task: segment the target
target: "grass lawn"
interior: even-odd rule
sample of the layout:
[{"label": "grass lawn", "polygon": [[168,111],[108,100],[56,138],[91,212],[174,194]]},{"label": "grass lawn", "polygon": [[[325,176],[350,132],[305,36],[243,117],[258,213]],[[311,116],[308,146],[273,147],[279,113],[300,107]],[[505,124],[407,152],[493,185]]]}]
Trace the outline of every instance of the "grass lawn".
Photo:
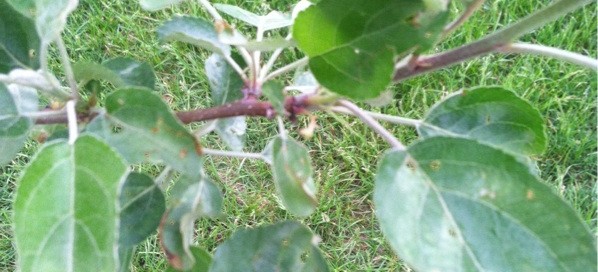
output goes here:
[{"label": "grass lawn", "polygon": [[[545,117],[549,142],[548,151],[537,158],[542,177],[554,190],[573,206],[592,231],[596,234],[597,120],[596,109],[597,81],[596,72],[554,60],[534,56],[492,55],[468,62],[424,76],[407,80],[393,87],[396,91],[392,103],[382,108],[364,107],[370,110],[412,118],[421,118],[428,109],[443,96],[460,89],[482,85],[501,85],[513,90],[536,106]],[[380,155],[389,147],[386,143],[354,117],[317,112],[319,126],[313,138],[304,141],[311,152],[318,187],[319,209],[303,222],[322,238],[321,248],[334,271],[406,271],[410,270],[392,252],[382,236],[373,212],[372,196],[374,175]],[[70,19],[64,36],[72,61],[102,61],[119,56],[126,56],[151,63],[158,77],[158,91],[170,100],[174,109],[181,110],[211,106],[203,65],[209,53],[181,43],[160,44],[155,29],[174,14],[189,14],[208,17],[195,1],[187,1],[172,9],[151,13],[142,11],[137,1],[81,0],[78,9]],[[268,165],[261,161],[214,157],[206,160],[206,171],[224,192],[225,217],[216,220],[204,219],[198,220],[197,243],[211,251],[235,230],[293,218],[282,207],[276,195]],[[523,37],[523,41],[543,44],[582,53],[596,58],[597,24],[596,3]],[[487,2],[479,12],[450,38],[438,46],[439,50],[448,49],[479,38],[493,30],[508,24],[545,5],[550,1],[496,0]],[[15,182],[39,144],[31,141],[12,163],[0,169],[0,271],[14,270],[15,254],[11,228]],[[167,265],[155,235],[139,246],[134,261],[135,271],[163,271]],[[248,120],[247,151],[260,152],[276,133],[276,123],[272,120],[254,118]],[[275,9],[289,12],[294,1],[221,1],[261,13]],[[418,137],[412,128],[385,124],[405,145],[413,142]],[[202,141],[205,147],[222,149],[226,147],[211,133]],[[291,135],[299,138],[297,130],[307,125],[307,119],[301,117],[296,124],[286,124]],[[302,56],[297,50],[287,50],[280,60],[287,63]],[[160,167],[142,165],[141,169],[156,176]],[[58,61],[52,61],[53,65],[59,74]]]}]

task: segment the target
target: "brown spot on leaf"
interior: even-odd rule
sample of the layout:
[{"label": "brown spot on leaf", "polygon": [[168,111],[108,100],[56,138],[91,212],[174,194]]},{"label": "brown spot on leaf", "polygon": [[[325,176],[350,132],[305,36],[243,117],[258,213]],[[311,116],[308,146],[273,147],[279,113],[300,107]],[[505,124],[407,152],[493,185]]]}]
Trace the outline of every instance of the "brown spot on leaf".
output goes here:
[{"label": "brown spot on leaf", "polygon": [[441,162],[438,160],[434,160],[431,162],[430,163],[429,167],[430,165],[431,170],[436,171],[438,171],[439,170],[441,166]]},{"label": "brown spot on leaf", "polygon": [[159,132],[159,128],[157,127],[153,127],[152,129],[151,127],[151,132],[155,134],[157,134]]},{"label": "brown spot on leaf", "polygon": [[457,234],[455,230],[453,228],[449,228],[448,231],[449,235],[454,238],[456,238]]},{"label": "brown spot on leaf", "polygon": [[183,270],[184,267],[182,259],[173,252],[170,251],[165,244],[164,239],[164,229],[165,225],[170,224],[172,224],[172,222],[168,222],[168,217],[170,209],[163,214],[163,215],[158,228],[158,236],[160,244],[160,245],[168,260],[171,266],[179,270]]},{"label": "brown spot on leaf", "polygon": [[200,145],[199,140],[194,137],[194,145],[195,151],[198,155],[202,155],[203,153],[201,143]]},{"label": "brown spot on leaf", "polygon": [[188,154],[188,153],[187,149],[181,149],[179,152],[179,156],[181,159],[185,159]]},{"label": "brown spot on leaf", "polygon": [[526,193],[526,199],[531,200],[533,200],[535,197],[535,192],[533,191],[534,190],[528,189]]}]

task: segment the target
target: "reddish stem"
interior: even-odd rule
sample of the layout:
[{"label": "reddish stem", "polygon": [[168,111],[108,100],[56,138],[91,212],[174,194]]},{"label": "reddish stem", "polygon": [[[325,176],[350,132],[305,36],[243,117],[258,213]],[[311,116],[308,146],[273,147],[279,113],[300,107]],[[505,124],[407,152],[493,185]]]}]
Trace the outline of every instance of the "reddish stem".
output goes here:
[{"label": "reddish stem", "polygon": [[[180,111],[175,113],[178,118],[185,124],[222,118],[240,116],[259,116],[269,118],[274,117],[276,113],[270,102],[259,101],[253,98],[250,98],[210,108],[187,111]],[[285,102],[286,117],[287,115],[292,122],[298,114],[304,114],[307,112],[308,102],[305,95],[298,97],[286,97]],[[35,121],[36,124],[56,124],[67,123],[67,119],[66,115],[43,117],[37,118]],[[97,113],[81,114],[78,117],[80,122],[88,122],[97,116]]]}]

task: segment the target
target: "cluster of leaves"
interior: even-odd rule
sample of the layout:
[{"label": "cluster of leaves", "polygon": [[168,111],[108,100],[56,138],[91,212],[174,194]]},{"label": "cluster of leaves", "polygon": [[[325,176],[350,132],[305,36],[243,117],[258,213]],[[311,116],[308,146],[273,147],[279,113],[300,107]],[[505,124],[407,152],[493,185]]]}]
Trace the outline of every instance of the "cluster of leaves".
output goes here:
[{"label": "cluster of leaves", "polygon": [[[61,47],[61,34],[68,16],[77,6],[76,0],[46,1],[0,0],[0,100],[0,163],[8,163],[24,143],[35,124],[48,112],[39,109],[38,92],[52,99],[78,101],[78,114],[83,130],[70,123],[69,139],[57,137],[41,147],[19,180],[15,204],[15,234],[19,266],[22,271],[127,271],[136,245],[158,229],[160,243],[173,269],[191,271],[237,271],[249,268],[261,271],[328,271],[327,264],[317,246],[318,239],[307,227],[294,220],[237,232],[218,247],[213,256],[193,244],[194,224],[199,217],[218,217],[222,211],[222,193],[202,170],[205,153],[196,133],[191,132],[155,91],[155,77],[149,65],[127,58],[114,58],[101,64],[89,63],[64,64],[67,77],[72,75],[71,95],[47,69],[48,47],[53,43]],[[537,110],[512,92],[500,87],[480,87],[463,90],[438,102],[416,126],[421,139],[407,148],[397,143],[382,157],[375,182],[374,201],[381,229],[395,252],[413,268],[424,271],[465,270],[561,270],[586,271],[596,264],[596,248],[591,234],[573,210],[541,181],[531,157],[545,151],[546,137],[544,122]],[[274,11],[262,17],[234,6],[203,3],[215,17],[215,22],[200,17],[178,16],[164,23],[157,32],[163,42],[185,42],[213,52],[205,64],[215,107],[254,102],[263,94],[269,104],[266,117],[291,117],[314,108],[324,109],[344,98],[363,100],[380,96],[391,82],[396,60],[416,56],[432,48],[443,35],[450,15],[447,1],[363,1],[324,0],[314,6],[302,0],[290,15]],[[298,218],[309,216],[317,208],[316,187],[307,148],[286,134],[283,125],[260,157],[271,164],[274,181],[286,210]],[[290,86],[271,80],[280,71],[269,72],[271,61],[260,67],[260,53],[272,51],[272,62],[283,48],[296,46],[306,54],[310,69]],[[213,120],[205,130],[216,132],[232,151],[242,152],[246,127],[244,115]],[[73,94],[100,81],[108,82],[117,89],[105,98],[100,110],[92,97],[86,101]],[[133,172],[131,166],[145,161],[166,165],[165,175],[155,179],[143,173]],[[256,40],[249,39],[220,17],[219,11],[257,28]],[[145,10],[163,9],[180,1],[140,0]],[[179,176],[167,199],[161,184],[172,170]],[[291,34],[286,38],[262,38],[265,32],[288,27]],[[59,109],[50,113],[71,120],[78,118]],[[288,87],[304,91],[294,97]]]}]

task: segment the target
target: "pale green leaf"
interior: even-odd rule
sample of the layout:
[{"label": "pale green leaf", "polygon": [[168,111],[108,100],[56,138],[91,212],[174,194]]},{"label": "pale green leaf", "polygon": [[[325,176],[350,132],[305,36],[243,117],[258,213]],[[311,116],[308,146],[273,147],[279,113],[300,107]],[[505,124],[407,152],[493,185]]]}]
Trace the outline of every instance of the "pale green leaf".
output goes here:
[{"label": "pale green leaf", "polygon": [[140,0],[141,7],[146,10],[151,11],[155,11],[169,7],[179,3],[183,1],[184,0]]},{"label": "pale green leaf", "polygon": [[156,230],[165,211],[165,198],[162,192],[150,177],[144,174],[138,173],[130,173],[127,178],[121,190],[119,198],[120,212],[119,246],[126,248],[131,248],[142,241]]},{"label": "pale green leaf", "polygon": [[77,8],[78,0],[36,0],[37,11],[36,15],[37,17],[36,22],[38,33],[42,41],[48,42],[56,40],[62,32],[66,24],[68,15]]},{"label": "pale green leaf", "polygon": [[262,86],[262,90],[263,94],[268,100],[272,105],[277,114],[284,116],[285,112],[285,98],[283,90],[284,86],[281,82],[275,81],[268,81]]},{"label": "pale green leaf", "polygon": [[[242,88],[244,87],[243,81],[237,73],[229,65],[221,55],[213,54],[205,61],[205,69],[209,82],[213,101],[215,105],[222,105],[226,103],[233,102],[243,98]],[[245,140],[246,124],[245,117],[241,116],[239,117],[224,118],[216,120],[216,132],[228,147],[232,150],[239,151],[243,149]]]},{"label": "pale green leaf", "polygon": [[295,41],[289,40],[282,38],[271,38],[269,39],[265,39],[261,41],[250,41],[244,44],[239,45],[249,51],[258,51],[263,52],[272,51],[276,50],[290,47],[295,46]]},{"label": "pale green leaf", "polygon": [[215,4],[214,6],[220,11],[227,14],[248,24],[256,27],[262,31],[266,31],[286,27],[292,25],[291,16],[281,13],[277,11],[273,11],[264,16],[257,15],[249,11],[243,9],[237,6],[225,4]]},{"label": "pale green leaf", "polygon": [[101,64],[90,62],[79,62],[74,64],[73,67],[75,78],[79,81],[87,82],[91,80],[104,80],[110,83],[116,87],[134,86],[145,87],[153,90],[155,86],[155,76],[152,67],[148,64],[144,62],[140,62],[129,58],[118,57],[109,60]]},{"label": "pale green leaf", "polygon": [[[29,101],[21,97],[20,95],[28,95],[24,92],[22,93],[16,92],[14,94],[2,83],[0,83],[0,165],[10,162],[19,150],[23,147],[33,123],[31,119],[21,115],[29,109],[31,101],[27,102],[18,102],[21,101]],[[35,104],[37,104],[37,97],[35,97]]]},{"label": "pale green leaf", "polygon": [[[7,73],[15,67],[37,69],[39,68],[39,56],[40,42],[36,31],[34,22],[30,19],[18,13],[4,0],[0,0],[0,73]],[[19,4],[27,5],[27,1],[20,1]]]},{"label": "pale green leaf", "polygon": [[546,133],[543,119],[539,112],[526,101],[518,97],[512,92],[499,87],[480,87],[474,89],[464,90],[442,100],[429,111],[418,129],[419,134],[425,138],[440,135],[458,135],[473,139],[518,153],[529,155],[541,154],[546,149]]},{"label": "pale green leaf", "polygon": [[288,211],[297,216],[304,217],[310,215],[315,209],[317,205],[316,194],[316,189],[312,174],[311,160],[306,147],[293,139],[278,137],[273,140],[271,148],[272,156],[272,170],[275,183],[283,203]]},{"label": "pale green leaf", "polygon": [[571,207],[557,196],[530,171],[528,167],[511,154],[473,140],[461,138],[434,137],[418,142],[406,151],[396,151],[386,154],[379,167],[375,181],[374,202],[381,229],[392,247],[402,259],[417,271],[594,271],[597,254],[595,240]]},{"label": "pale green leaf", "polygon": [[302,271],[309,272],[328,271],[328,266],[317,245],[318,238],[306,227],[295,221],[288,221],[277,224],[250,229],[238,230],[233,236],[217,247],[210,270],[211,272],[238,271]]},{"label": "pale green leaf", "polygon": [[158,28],[158,32],[159,38],[163,41],[179,41],[192,44],[199,47],[203,48],[222,55],[230,55],[230,46],[220,41],[217,33],[212,23],[202,18],[187,16],[176,16],[169,21],[168,21]]},{"label": "pale green leaf", "polygon": [[97,117],[88,125],[87,130],[104,139],[121,153],[129,163],[136,163],[144,161],[163,162],[180,171],[190,176],[199,176],[202,163],[201,152],[201,147],[198,141],[180,122],[173,114],[168,106],[158,95],[148,89],[131,87],[118,90],[107,97],[105,104],[107,113]]},{"label": "pale green leaf", "polygon": [[128,170],[124,160],[106,144],[91,136],[80,136],[72,146],[65,141],[55,141],[44,146],[32,160],[18,183],[17,192],[14,209],[14,222],[18,264],[21,271],[115,271],[119,264],[117,253],[118,237],[118,190],[126,178]]},{"label": "pale green leaf", "polygon": [[222,204],[222,195],[218,187],[211,182],[205,175],[198,179],[194,179],[183,176],[175,185],[172,191],[172,202],[169,208],[163,217],[159,232],[162,248],[165,252],[170,264],[175,268],[181,270],[187,270],[194,266],[196,262],[195,258],[191,251],[191,244],[194,232],[194,221],[201,216],[215,217],[221,214]]},{"label": "pale green leaf", "polygon": [[448,17],[448,11],[439,12],[427,10],[422,0],[385,0],[379,1],[357,0],[327,0],[310,7],[298,14],[293,27],[293,36],[299,46],[309,57],[309,66],[319,83],[332,91],[356,99],[376,98],[389,85],[394,68],[394,61],[397,56],[405,55],[416,49],[425,50],[435,42]]}]

